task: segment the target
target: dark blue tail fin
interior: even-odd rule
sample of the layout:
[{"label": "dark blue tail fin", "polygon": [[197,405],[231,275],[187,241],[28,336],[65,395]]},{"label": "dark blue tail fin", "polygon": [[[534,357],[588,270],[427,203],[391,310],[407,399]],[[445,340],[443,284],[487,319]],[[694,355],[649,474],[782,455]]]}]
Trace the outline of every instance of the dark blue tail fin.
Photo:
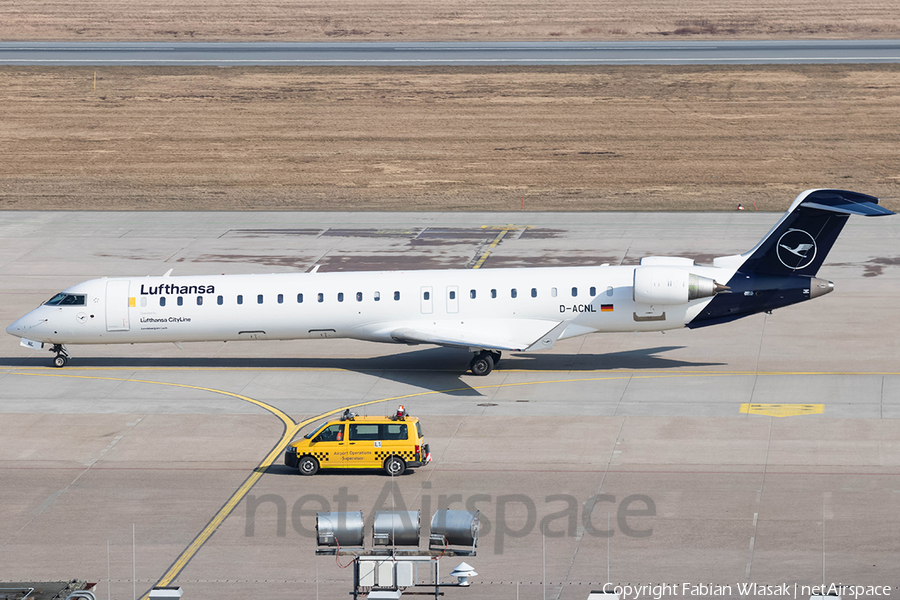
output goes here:
[{"label": "dark blue tail fin", "polygon": [[819,189],[805,191],[798,196],[789,210],[763,240],[748,254],[739,271],[769,275],[792,275],[815,276],[850,215],[875,216],[890,215],[894,213],[878,205],[878,199],[872,196],[854,192],[830,189]]},{"label": "dark blue tail fin", "polygon": [[718,293],[687,326],[693,328],[723,323],[761,312],[767,312],[829,293],[834,288],[831,282],[816,278],[816,274],[850,215],[879,216],[895,214],[879,206],[877,198],[854,192],[826,189],[804,191],[796,199],[789,210],[755,248],[745,254],[718,258],[714,262],[714,266],[737,269],[727,283],[729,293]]}]

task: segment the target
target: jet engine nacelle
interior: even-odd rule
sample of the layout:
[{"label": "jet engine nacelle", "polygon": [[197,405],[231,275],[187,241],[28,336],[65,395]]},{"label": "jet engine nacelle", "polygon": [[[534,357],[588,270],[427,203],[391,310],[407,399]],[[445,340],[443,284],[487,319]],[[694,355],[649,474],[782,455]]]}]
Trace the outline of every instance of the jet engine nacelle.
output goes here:
[{"label": "jet engine nacelle", "polygon": [[634,269],[633,298],[636,303],[658,305],[684,304],[693,300],[710,297],[729,288],[716,282],[712,279],[694,274],[684,269],[659,266],[639,266]]}]

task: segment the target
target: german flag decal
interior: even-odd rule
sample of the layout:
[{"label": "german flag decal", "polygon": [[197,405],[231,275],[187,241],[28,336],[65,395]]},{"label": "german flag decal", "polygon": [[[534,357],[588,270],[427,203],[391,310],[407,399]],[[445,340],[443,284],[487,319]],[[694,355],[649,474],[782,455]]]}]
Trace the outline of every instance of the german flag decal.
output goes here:
[{"label": "german flag decal", "polygon": [[602,304],[601,307],[601,312],[613,312],[614,310],[614,305],[612,304]]}]

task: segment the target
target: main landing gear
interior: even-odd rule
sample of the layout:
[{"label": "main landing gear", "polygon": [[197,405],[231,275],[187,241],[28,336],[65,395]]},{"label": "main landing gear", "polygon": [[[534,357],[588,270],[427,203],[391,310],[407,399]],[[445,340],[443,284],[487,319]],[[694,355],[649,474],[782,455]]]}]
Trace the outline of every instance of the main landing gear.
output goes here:
[{"label": "main landing gear", "polygon": [[54,344],[50,350],[52,352],[56,352],[56,356],[53,360],[53,366],[57,368],[63,368],[67,363],[69,356],[64,346],[60,344]]},{"label": "main landing gear", "polygon": [[491,373],[494,367],[499,361],[501,357],[501,352],[483,350],[475,354],[469,365],[469,368],[473,375],[480,376],[485,376]]}]

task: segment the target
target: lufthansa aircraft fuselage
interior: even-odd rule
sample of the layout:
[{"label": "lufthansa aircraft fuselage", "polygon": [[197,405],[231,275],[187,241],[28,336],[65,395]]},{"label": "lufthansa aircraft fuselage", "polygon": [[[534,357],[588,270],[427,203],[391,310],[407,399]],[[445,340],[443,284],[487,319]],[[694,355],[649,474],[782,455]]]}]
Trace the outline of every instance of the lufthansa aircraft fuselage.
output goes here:
[{"label": "lufthansa aircraft fuselage", "polygon": [[489,373],[503,351],[531,351],[551,348],[557,340],[597,332],[652,331],[712,325],[807,300],[832,291],[832,284],[815,275],[849,215],[877,216],[891,214],[871,196],[838,190],[810,190],[800,195],[774,228],[748,253],[714,259],[713,266],[701,266],[683,257],[648,257],[635,266],[365,272],[305,273],[171,277],[98,278],[72,286],[10,325],[6,332],[22,338],[22,345],[37,349],[48,344],[56,354],[55,366],[64,366],[68,357],[65,345],[162,342],[223,341],[263,339],[347,338],[392,343],[441,345],[473,351],[472,372],[481,375]]}]

